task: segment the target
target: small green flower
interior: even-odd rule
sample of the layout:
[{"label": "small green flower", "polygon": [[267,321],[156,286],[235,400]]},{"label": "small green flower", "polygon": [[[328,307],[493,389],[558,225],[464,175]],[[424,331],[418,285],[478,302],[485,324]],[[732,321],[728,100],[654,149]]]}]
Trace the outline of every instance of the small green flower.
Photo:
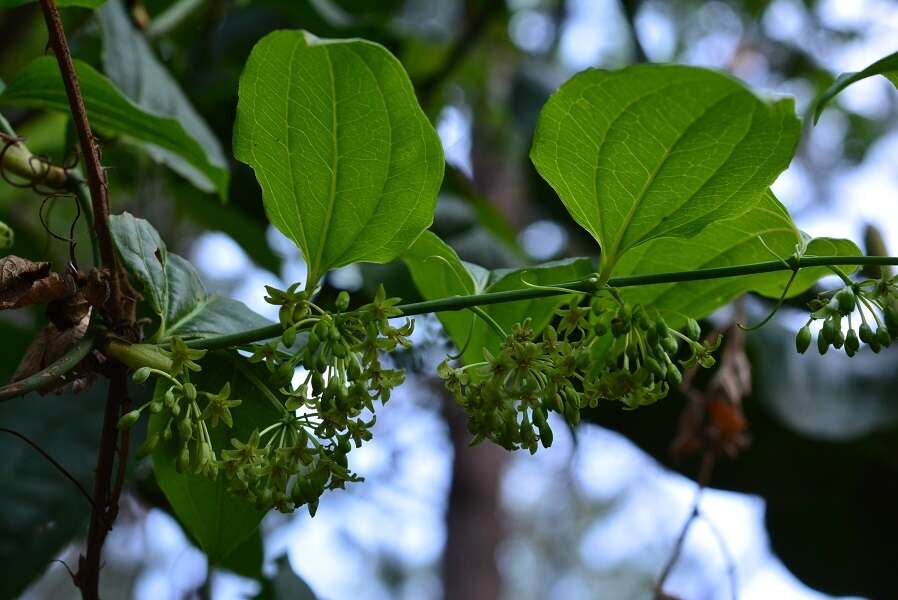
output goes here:
[{"label": "small green flower", "polygon": [[227,381],[218,393],[213,395],[207,393],[208,403],[203,413],[203,419],[211,419],[213,429],[217,427],[220,420],[224,422],[227,427],[233,428],[233,421],[230,409],[241,405],[242,401],[238,399],[230,399],[230,383]]},{"label": "small green flower", "polygon": [[206,353],[206,350],[190,349],[180,337],[174,337],[171,342],[171,347],[168,354],[172,361],[171,374],[176,376],[187,370],[197,372],[201,371],[201,366],[194,361],[201,360]]}]

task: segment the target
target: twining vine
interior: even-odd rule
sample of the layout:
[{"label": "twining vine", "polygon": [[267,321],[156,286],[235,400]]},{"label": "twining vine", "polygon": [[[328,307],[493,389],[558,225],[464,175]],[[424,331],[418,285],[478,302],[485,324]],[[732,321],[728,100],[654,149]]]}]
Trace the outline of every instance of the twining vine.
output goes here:
[{"label": "twining vine", "polygon": [[[372,438],[377,412],[406,377],[391,355],[413,347],[414,316],[436,312],[459,352],[440,363],[436,373],[468,416],[472,439],[533,452],[553,444],[552,419],[576,427],[583,410],[613,400],[629,411],[660,401],[700,370],[715,368],[722,335],[704,336],[696,315],[630,297],[629,290],[713,280],[741,281],[739,292],[758,291],[785,299],[794,283],[812,269],[804,290],[827,271],[838,275],[842,284],[810,302],[808,322],[796,334],[796,350],[804,354],[815,340],[821,355],[835,347],[854,357],[864,344],[877,353],[898,338],[898,280],[883,269],[879,278],[855,279],[839,267],[898,265],[898,257],[859,256],[850,241],[805,239],[767,188],[794,153],[799,124],[788,101],[765,104],[735,81],[701,69],[656,65],[617,72],[585,71],[564,85],[544,107],[531,155],[537,169],[599,246],[599,264],[575,279],[530,283],[531,270],[558,274],[571,265],[539,265],[508,274],[464,264],[437,236],[427,237],[423,259],[438,258],[421,273],[410,257],[431,220],[444,169],[439,140],[417,102],[405,69],[386,49],[365,41],[322,41],[307,32],[275,32],[258,43],[242,77],[234,146],[236,157],[255,169],[270,217],[314,265],[309,281],[267,290],[266,301],[278,309],[278,323],[269,323],[239,303],[212,298],[188,261],[169,253],[152,225],[130,215],[111,215],[108,185],[88,113],[118,99],[134,120],[148,115],[104,86],[104,103],[82,91],[76,68],[54,0],[40,0],[68,111],[77,131],[86,177],[32,155],[3,119],[0,168],[40,192],[72,194],[90,224],[94,269],[51,274],[49,266],[14,257],[3,258],[2,308],[46,304],[54,333],[84,327],[62,356],[0,388],[0,402],[54,388],[88,374],[103,374],[109,384],[93,489],[87,547],[73,579],[85,598],[98,598],[102,546],[115,519],[126,478],[130,428],[147,417],[149,432],[137,455],[152,456],[161,488],[174,476],[226,482],[229,495],[259,512],[305,507],[314,515],[323,493],[361,480],[350,468],[348,453]],[[406,304],[383,288],[358,307],[344,290],[327,306],[317,296],[327,271],[354,262],[386,262],[404,258],[425,300]],[[755,254],[700,256],[692,269],[615,272],[632,251],[643,251],[645,263],[667,258],[663,244],[684,239],[683,261],[715,245],[688,241],[742,217],[737,235],[754,226],[741,245],[776,255],[761,233],[779,232],[778,248],[796,248],[792,256],[758,262]],[[693,123],[659,109],[636,115],[631,90],[642,100],[678,103],[696,120],[710,119],[711,134],[688,137]],[[692,165],[709,157],[708,145],[725,144],[730,155],[750,166],[705,165],[702,184],[693,187]],[[426,100],[467,49],[461,44],[419,92]],[[331,79],[322,104],[307,93],[304,78],[317,69]],[[664,114],[639,157],[628,144],[629,134]],[[128,394],[128,379],[155,385],[152,399],[132,408]],[[316,118],[300,122],[262,122],[272,115],[292,115],[280,103],[291,101]],[[0,97],[23,103],[46,101],[14,83]],[[525,301],[538,308],[530,317],[506,319],[501,308]],[[765,140],[763,158],[738,149],[750,131]],[[754,110],[763,115],[735,138],[730,125]],[[677,558],[688,524],[655,589],[658,596]],[[699,486],[707,486],[714,454],[706,451]],[[383,99],[376,107],[360,101],[355,86]],[[351,105],[341,129],[348,137],[338,140],[338,106]],[[695,99],[687,84],[708,90],[709,98]],[[786,286],[768,276],[789,274]],[[303,126],[301,140],[288,135]],[[304,69],[292,71],[297,55]]]}]

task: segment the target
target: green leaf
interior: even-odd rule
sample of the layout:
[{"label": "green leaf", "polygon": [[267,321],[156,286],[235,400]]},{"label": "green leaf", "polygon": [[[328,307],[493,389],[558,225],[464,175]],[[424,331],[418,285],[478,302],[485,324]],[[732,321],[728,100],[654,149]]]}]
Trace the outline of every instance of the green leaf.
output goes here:
[{"label": "green leaf", "polygon": [[[621,276],[638,275],[730,266],[788,258],[804,245],[803,255],[861,255],[860,249],[848,240],[817,239],[807,242],[796,228],[787,211],[770,192],[762,195],[750,210],[741,215],[715,223],[693,238],[663,238],[646,243],[628,252],[619,263],[614,273]],[[751,290],[770,297],[781,296],[792,272],[781,272],[699,281],[622,288],[621,293],[627,301],[653,306],[661,310],[674,326],[682,325],[687,317],[701,318]],[[818,279],[832,272],[825,268],[802,269],[790,289],[790,296],[808,290]]]},{"label": "green leaf", "polygon": [[[148,112],[177,120],[188,134],[201,145],[209,163],[225,175],[218,183],[224,186],[216,189],[223,199],[227,194],[227,162],[219,142],[207,124],[194,108],[176,81],[156,58],[144,35],[134,28],[120,0],[111,0],[97,12],[103,35],[102,61],[105,72],[122,93]],[[203,191],[215,191],[216,183],[178,154],[169,150],[151,144],[146,146],[146,150],[156,161],[167,165]]]},{"label": "green leaf", "polygon": [[256,533],[252,534],[222,560],[214,565],[232,572],[243,577],[260,580],[264,577],[262,571],[264,564],[264,546],[261,531],[257,529]]},{"label": "green leaf", "polygon": [[719,219],[745,211],[746,205],[766,190],[791,160],[800,135],[792,99],[768,103],[761,101],[738,81],[720,73],[699,68],[668,65],[637,65],[617,71],[587,70],[570,79],[550,99],[541,111],[530,156],[539,173],[551,184],[575,220],[593,236],[601,247],[602,274],[607,276],[627,249],[660,237],[691,237]]},{"label": "green leaf", "polygon": [[[77,489],[43,457],[21,440],[7,433],[0,433],[0,515],[0,562],[3,566],[3,576],[0,580],[0,599],[16,598],[45,571],[69,543],[85,533],[90,514],[90,505]],[[4,427],[26,435],[59,462],[89,493],[94,475],[98,439],[101,431],[106,397],[106,386],[99,383],[81,393],[42,397],[35,392],[13,402],[0,403],[0,422]],[[2,327],[3,350],[0,355],[14,365],[20,356],[6,353],[5,345],[13,342],[12,335]],[[136,386],[131,389],[132,402],[139,403],[147,400],[148,392]],[[132,430],[132,443],[139,444],[143,437]]]},{"label": "green leaf", "polygon": [[814,103],[814,123],[816,124],[826,105],[842,91],[851,84],[875,75],[881,75],[890,81],[898,88],[898,51],[877,61],[865,69],[847,73],[843,73],[836,78],[835,82],[822,93]]},{"label": "green leaf", "polygon": [[[178,157],[214,184],[222,195],[227,191],[228,173],[227,169],[210,161],[206,151],[185,129],[176,119],[155,114],[142,108],[124,96],[111,81],[84,62],[74,61],[86,107],[92,126],[103,132],[125,136],[145,147],[156,149],[160,149]],[[50,56],[44,56],[33,61],[21,70],[0,96],[0,105],[4,105],[69,112],[69,105],[55,58]]]},{"label": "green leaf", "polygon": [[[220,564],[241,546],[257,528],[265,512],[257,509],[250,503],[230,493],[223,473],[214,481],[199,475],[176,472],[176,458],[179,447],[176,432],[168,443],[161,442],[153,454],[153,464],[157,480],[182,525],[198,543],[213,564]],[[264,367],[250,364],[235,354],[227,353],[208,354],[201,362],[202,371],[191,376],[191,381],[200,390],[217,392],[225,382],[230,382],[232,398],[243,400],[241,405],[231,409],[235,425],[231,430],[222,423],[210,430],[212,445],[218,451],[229,448],[231,439],[247,440],[254,429],[261,429],[283,417],[265,397],[280,394],[263,383],[270,375]],[[164,428],[163,416],[154,414],[150,420],[148,436]],[[169,385],[161,379],[156,388],[156,399],[160,399]]]},{"label": "green leaf", "polygon": [[418,104],[408,77],[398,60],[383,47],[363,40],[321,40],[303,31],[276,31],[256,43],[241,78],[234,138],[234,156],[252,167],[262,187],[266,210],[273,224],[300,247],[309,266],[309,281],[312,286],[330,269],[360,261],[381,263],[390,261],[405,251],[432,221],[437,194],[445,166],[439,138]]},{"label": "green leaf", "polygon": [[[413,280],[418,290],[425,299],[431,299],[471,295],[482,292],[488,280],[489,272],[475,265],[465,266],[455,251],[431,231],[425,231],[408,250],[403,256],[403,260],[408,267]],[[437,314],[450,339],[460,348],[464,347],[473,319],[473,314],[468,311],[445,311]]]},{"label": "green leaf", "polygon": [[[74,7],[95,8],[100,6],[107,0],[56,0],[56,5],[60,7]],[[0,9],[7,8],[11,8],[23,5],[37,0],[0,0]]]},{"label": "green leaf", "polygon": [[[531,267],[490,271],[460,260],[454,250],[432,233],[427,230],[406,253],[403,258],[421,295],[429,299],[522,289],[532,285],[547,286],[579,279],[594,272],[593,262],[585,257],[551,262]],[[481,318],[467,310],[436,313],[449,337],[458,348],[468,347],[462,358],[465,363],[482,360],[482,348],[495,350],[502,340]],[[556,308],[570,297],[561,295],[485,306],[483,310],[508,333],[514,324],[530,317],[534,331],[540,332],[549,322]]]},{"label": "green leaf", "polygon": [[159,327],[152,339],[160,343],[175,336],[189,338],[228,334],[269,325],[269,321],[251,310],[242,303],[232,299],[209,295],[196,269],[186,259],[168,252],[158,233],[149,223],[126,212],[121,215],[110,215],[110,227],[117,250],[125,266],[138,283],[149,307],[159,320]]}]

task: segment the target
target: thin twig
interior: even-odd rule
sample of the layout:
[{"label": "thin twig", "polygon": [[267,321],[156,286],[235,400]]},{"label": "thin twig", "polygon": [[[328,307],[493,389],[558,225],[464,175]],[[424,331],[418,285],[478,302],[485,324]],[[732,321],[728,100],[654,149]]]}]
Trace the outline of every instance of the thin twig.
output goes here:
[{"label": "thin twig", "polygon": [[643,63],[648,62],[648,58],[644,48],[639,38],[636,23],[636,18],[639,8],[640,0],[621,0],[621,5],[631,36],[634,48],[634,63]]},{"label": "thin twig", "polygon": [[68,352],[55,362],[35,374],[5,386],[0,387],[0,401],[8,400],[46,387],[54,383],[61,377],[72,370],[83,360],[87,357],[93,347],[94,337],[89,334],[77,342]]},{"label": "thin twig", "polygon": [[698,486],[690,513],[678,536],[673,549],[659,577],[654,590],[654,599],[662,600],[666,597],[663,591],[664,585],[669,577],[682,552],[686,538],[693,522],[699,517],[700,513],[699,509],[702,495],[710,480],[716,458],[714,452],[710,450],[706,450],[703,456],[698,479]]},{"label": "thin twig", "polygon": [[722,533],[713,521],[705,513],[700,511],[698,518],[702,519],[708,526],[717,543],[726,563],[726,569],[730,585],[731,596],[732,600],[738,600],[738,576],[735,559]]},{"label": "thin twig", "polygon": [[23,441],[36,451],[44,458],[78,489],[78,490],[92,508],[96,513],[96,506],[91,496],[78,480],[63,466],[35,442],[25,435],[17,431],[0,426],[0,431],[16,437]]}]

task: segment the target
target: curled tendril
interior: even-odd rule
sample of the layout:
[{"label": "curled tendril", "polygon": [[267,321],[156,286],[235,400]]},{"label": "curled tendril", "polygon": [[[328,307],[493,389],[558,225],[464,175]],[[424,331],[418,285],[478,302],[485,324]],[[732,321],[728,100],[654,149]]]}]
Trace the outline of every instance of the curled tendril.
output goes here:
[{"label": "curled tendril", "polygon": [[775,306],[767,316],[760,322],[752,326],[747,326],[737,322],[737,326],[744,331],[753,331],[759,329],[765,325],[775,316],[782,306],[788,293],[798,274],[799,270],[795,269],[792,274]]},{"label": "curled tendril", "polygon": [[[25,137],[0,133],[0,140],[2,144],[0,151],[0,178],[12,187],[20,189],[30,189],[35,193],[43,197],[38,213],[40,222],[46,233],[52,238],[68,244],[70,268],[77,269],[75,229],[81,217],[82,210],[80,204],[72,194],[60,193],[57,189],[43,185],[53,170],[57,166],[66,173],[78,166],[78,155],[71,147],[67,153],[65,165],[55,165],[48,157],[31,154],[26,161],[33,176],[24,181],[16,181],[8,171],[4,160],[7,154],[14,146],[21,145],[26,141]],[[72,198],[76,209],[75,215],[69,227],[69,237],[64,237],[53,231],[49,224],[49,218],[55,201],[63,198]]]},{"label": "curled tendril", "polygon": [[[40,221],[47,234],[53,238],[68,244],[70,265],[78,271],[76,253],[77,241],[75,238],[75,229],[81,216],[81,207],[73,195],[54,193],[45,196],[40,206],[38,213]],[[49,222],[50,211],[55,201],[64,198],[72,198],[76,211],[75,216],[70,225],[68,237],[60,236],[51,229]]]}]

